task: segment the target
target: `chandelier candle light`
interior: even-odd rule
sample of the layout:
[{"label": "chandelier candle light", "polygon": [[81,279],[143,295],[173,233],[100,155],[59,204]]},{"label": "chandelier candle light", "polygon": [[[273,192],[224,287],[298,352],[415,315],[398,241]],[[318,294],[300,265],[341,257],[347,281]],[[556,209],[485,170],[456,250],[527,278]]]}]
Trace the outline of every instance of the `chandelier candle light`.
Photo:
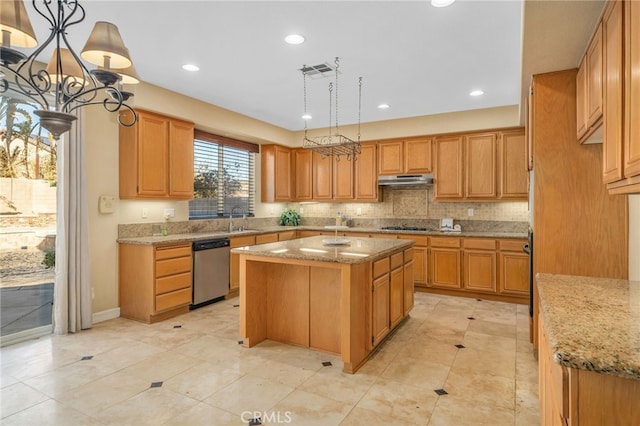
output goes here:
[{"label": "chandelier candle light", "polygon": [[[22,0],[0,0],[0,30],[2,34],[0,69],[0,94],[14,93],[38,104],[40,108],[34,112],[40,119],[40,125],[51,133],[56,140],[70,129],[76,116],[72,114],[77,108],[89,105],[101,104],[108,112],[115,112],[123,108],[128,109],[133,114],[126,114],[130,121],[123,121],[120,114],[118,120],[121,125],[132,126],[137,120],[137,114],[125,101],[133,94],[122,91],[122,83],[134,84],[140,81],[117,27],[113,24],[100,21],[96,23],[80,55],[83,59],[99,67],[90,71],[69,44],[67,34],[70,27],[85,20],[85,12],[78,0],[32,0],[36,12],[49,23],[51,32],[46,41],[28,56],[13,48],[32,48],[38,45],[36,37]],[[42,68],[39,56],[52,42],[55,48],[46,68]],[[51,9],[55,2],[57,9]]]},{"label": "chandelier candle light", "polygon": [[[341,155],[346,156],[347,160],[356,160],[361,151],[360,132],[361,99],[362,87],[362,77],[359,77],[358,133],[357,142],[339,133],[338,114],[338,88],[339,58],[335,57],[335,85],[329,82],[329,135],[313,137],[309,137],[306,120],[305,119],[304,131],[303,148],[307,148],[319,153],[324,158],[328,156],[335,156],[338,162]],[[305,65],[301,70],[303,77],[304,103],[304,117],[308,117],[307,110],[307,100],[306,79],[308,74],[316,69],[313,67],[308,67]],[[335,88],[335,129],[332,125],[332,100],[334,86]]]}]

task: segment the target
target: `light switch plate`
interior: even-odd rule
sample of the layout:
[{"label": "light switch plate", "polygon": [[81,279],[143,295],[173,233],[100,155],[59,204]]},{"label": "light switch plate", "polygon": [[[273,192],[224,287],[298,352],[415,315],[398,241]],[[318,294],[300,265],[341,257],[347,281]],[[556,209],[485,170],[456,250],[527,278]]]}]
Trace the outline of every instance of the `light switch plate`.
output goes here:
[{"label": "light switch plate", "polygon": [[99,198],[99,213],[104,214],[110,214],[115,212],[115,207],[116,201],[115,196],[107,195],[100,195]]}]

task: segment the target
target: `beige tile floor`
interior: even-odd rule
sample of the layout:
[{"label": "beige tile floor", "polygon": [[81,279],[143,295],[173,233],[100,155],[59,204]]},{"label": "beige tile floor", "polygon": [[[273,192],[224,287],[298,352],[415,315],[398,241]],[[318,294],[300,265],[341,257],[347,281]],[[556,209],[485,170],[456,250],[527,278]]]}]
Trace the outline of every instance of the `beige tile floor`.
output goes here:
[{"label": "beige tile floor", "polygon": [[[537,397],[537,367],[528,338],[528,307],[520,305],[417,293],[415,306],[410,316],[356,375],[341,373],[341,360],[336,356],[268,341],[250,349],[238,345],[238,299],[227,300],[154,325],[147,325],[119,318],[97,324],[92,329],[74,335],[50,336],[1,349],[1,425],[245,425],[254,417],[260,416],[263,424],[328,425],[539,425]],[[438,396],[434,389],[445,389],[449,394]],[[322,361],[330,361],[332,366],[323,366]]]}]

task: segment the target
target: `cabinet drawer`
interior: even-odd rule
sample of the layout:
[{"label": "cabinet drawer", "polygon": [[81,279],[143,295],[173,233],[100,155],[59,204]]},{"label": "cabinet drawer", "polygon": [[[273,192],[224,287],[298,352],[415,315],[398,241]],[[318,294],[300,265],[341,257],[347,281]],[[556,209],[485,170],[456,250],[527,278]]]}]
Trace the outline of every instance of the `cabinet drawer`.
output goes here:
[{"label": "cabinet drawer", "polygon": [[184,289],[156,296],[155,299],[156,312],[160,312],[165,310],[174,308],[185,305],[191,303],[192,296],[192,292],[190,287]]},{"label": "cabinet drawer", "polygon": [[164,276],[177,274],[185,272],[190,272],[192,267],[192,263],[191,256],[183,257],[161,260],[155,262],[156,268],[155,274],[156,278],[162,277]]},{"label": "cabinet drawer", "polygon": [[412,235],[400,234],[397,238],[404,239],[414,240],[416,246],[421,246],[426,247],[428,244],[427,240],[428,238],[427,236],[419,235]]},{"label": "cabinet drawer", "polygon": [[414,250],[415,249],[411,248],[409,249],[404,250],[404,263],[407,263],[414,259]]},{"label": "cabinet drawer", "polygon": [[389,270],[389,263],[390,259],[387,257],[374,262],[373,265],[373,277],[374,279],[388,272]]},{"label": "cabinet drawer", "polygon": [[255,236],[244,236],[240,237],[234,237],[230,239],[230,248],[234,248],[239,247],[254,245],[256,241],[255,240]]},{"label": "cabinet drawer", "polygon": [[156,279],[155,284],[155,294],[158,295],[181,289],[186,288],[191,286],[192,276],[190,272],[172,275]]},{"label": "cabinet drawer", "polygon": [[160,260],[179,257],[190,256],[192,251],[191,244],[185,244],[187,245],[174,246],[158,247],[156,248],[155,257],[156,260]]},{"label": "cabinet drawer", "polygon": [[492,239],[463,239],[463,245],[465,249],[470,249],[491,250],[496,250],[496,241]]},{"label": "cabinet drawer", "polygon": [[395,270],[397,268],[402,266],[403,264],[403,252],[399,252],[392,255],[391,254],[390,266],[391,270]]},{"label": "cabinet drawer", "polygon": [[438,237],[431,237],[431,247],[452,248],[460,248],[460,238]]},{"label": "cabinet drawer", "polygon": [[524,240],[500,240],[499,242],[499,246],[500,250],[505,251],[512,251],[522,253],[523,251],[523,245],[528,241]]}]

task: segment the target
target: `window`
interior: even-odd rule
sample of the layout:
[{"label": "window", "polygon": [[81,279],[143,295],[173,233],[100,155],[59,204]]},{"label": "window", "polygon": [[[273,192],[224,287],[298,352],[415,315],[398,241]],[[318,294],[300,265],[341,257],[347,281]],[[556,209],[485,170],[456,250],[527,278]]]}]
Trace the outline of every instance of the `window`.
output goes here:
[{"label": "window", "polygon": [[228,216],[235,207],[241,207],[233,212],[235,216],[240,216],[242,208],[247,216],[252,216],[254,211],[255,189],[255,154],[259,152],[258,145],[211,134],[196,129],[194,144],[194,199],[189,202],[189,219],[207,218]]}]

